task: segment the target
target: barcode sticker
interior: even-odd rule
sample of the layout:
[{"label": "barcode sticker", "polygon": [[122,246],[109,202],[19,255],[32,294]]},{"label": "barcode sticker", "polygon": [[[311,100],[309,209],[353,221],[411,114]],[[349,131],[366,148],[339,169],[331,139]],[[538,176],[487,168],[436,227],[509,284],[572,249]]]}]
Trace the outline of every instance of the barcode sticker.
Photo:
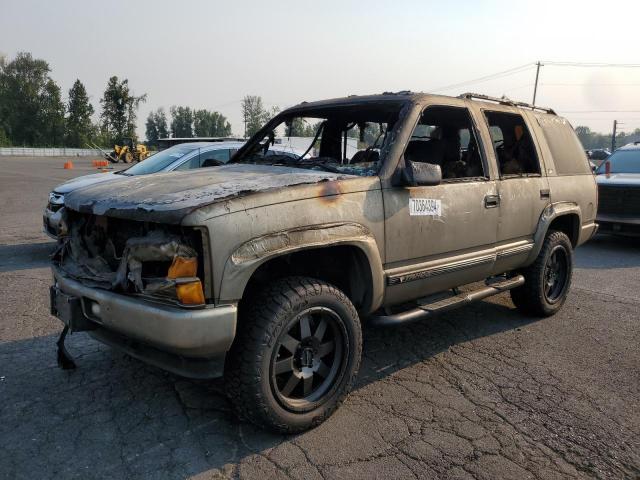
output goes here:
[{"label": "barcode sticker", "polygon": [[442,214],[441,200],[439,199],[413,198],[409,198],[409,210],[410,216],[441,216]]}]

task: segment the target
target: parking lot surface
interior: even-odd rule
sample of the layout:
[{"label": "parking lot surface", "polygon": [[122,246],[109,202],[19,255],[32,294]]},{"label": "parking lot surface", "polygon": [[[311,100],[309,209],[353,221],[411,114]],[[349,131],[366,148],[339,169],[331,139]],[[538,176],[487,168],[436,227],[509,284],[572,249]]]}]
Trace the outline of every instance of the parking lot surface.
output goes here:
[{"label": "parking lot surface", "polygon": [[64,158],[0,157],[0,456],[0,479],[180,478],[417,478],[470,479],[639,478],[640,474],[640,252],[639,241],[599,236],[577,251],[574,281],[567,303],[558,315],[546,319],[525,318],[516,312],[507,293],[436,318],[400,328],[381,330],[365,327],[363,361],[356,388],[336,414],[315,430],[296,436],[272,435],[239,421],[232,415],[220,381],[190,381],[145,365],[93,341],[84,332],[70,336],[67,344],[78,362],[78,369],[70,372],[57,369],[55,343],[62,325],[49,314],[48,289],[52,277],[46,265],[54,243],[41,232],[41,213],[51,188],[65,179],[95,171],[89,158],[74,159],[74,170],[63,170]]}]

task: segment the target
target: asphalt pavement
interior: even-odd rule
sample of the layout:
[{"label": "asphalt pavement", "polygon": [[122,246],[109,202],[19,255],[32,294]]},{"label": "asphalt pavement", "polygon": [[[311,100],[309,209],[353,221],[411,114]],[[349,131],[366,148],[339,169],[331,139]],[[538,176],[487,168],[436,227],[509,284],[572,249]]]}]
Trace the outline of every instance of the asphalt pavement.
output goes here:
[{"label": "asphalt pavement", "polygon": [[70,372],[57,369],[55,343],[62,325],[49,314],[48,291],[51,279],[47,258],[55,244],[42,233],[42,210],[52,187],[66,179],[96,171],[88,158],[75,158],[73,170],[63,170],[64,158],[0,157],[0,479],[77,479],[110,478],[153,479],[260,478],[328,479],[332,478],[471,479],[640,478],[640,241],[599,236],[577,251],[573,288],[562,311],[552,318],[530,319],[518,314],[507,293],[427,321],[390,330],[364,329],[364,358],[357,385],[342,407],[324,425],[297,436],[274,435],[237,420],[232,414],[220,381],[192,381],[169,374],[109,349],[81,333],[70,336],[67,344],[78,362],[78,369]]}]

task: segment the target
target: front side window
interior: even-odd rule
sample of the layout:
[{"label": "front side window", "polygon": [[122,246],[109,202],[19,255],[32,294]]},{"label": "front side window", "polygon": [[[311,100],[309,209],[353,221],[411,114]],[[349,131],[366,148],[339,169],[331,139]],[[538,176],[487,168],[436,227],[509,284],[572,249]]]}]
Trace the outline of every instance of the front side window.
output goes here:
[{"label": "front side window", "polygon": [[501,177],[536,175],[540,175],[540,168],[539,163],[531,135],[521,115],[501,112],[485,112],[485,117],[487,121]]},{"label": "front side window", "polygon": [[405,150],[405,159],[412,162],[430,163],[440,166],[443,180],[465,180],[482,178],[486,177],[477,138],[470,114],[466,108],[456,107],[432,106],[426,109],[420,119]]},{"label": "front side window", "polygon": [[199,167],[203,168],[217,166],[222,165],[228,162],[230,157],[230,149],[217,149],[204,152],[200,153],[199,158]]}]

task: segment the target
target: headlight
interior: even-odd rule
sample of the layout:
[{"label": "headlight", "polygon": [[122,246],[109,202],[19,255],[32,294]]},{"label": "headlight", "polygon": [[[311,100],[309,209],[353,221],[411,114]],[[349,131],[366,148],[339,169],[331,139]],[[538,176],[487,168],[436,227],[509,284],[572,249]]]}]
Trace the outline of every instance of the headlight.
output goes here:
[{"label": "headlight", "polygon": [[49,195],[49,203],[53,205],[64,205],[64,194],[54,193],[56,192],[51,192]]}]

